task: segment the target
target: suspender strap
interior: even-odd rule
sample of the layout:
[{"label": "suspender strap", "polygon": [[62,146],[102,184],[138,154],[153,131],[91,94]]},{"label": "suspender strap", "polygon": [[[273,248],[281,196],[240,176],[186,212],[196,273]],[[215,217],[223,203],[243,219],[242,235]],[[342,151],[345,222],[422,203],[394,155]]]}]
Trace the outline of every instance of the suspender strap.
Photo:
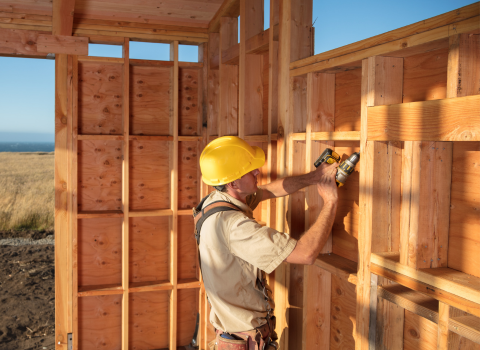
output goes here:
[{"label": "suspender strap", "polygon": [[200,235],[201,229],[205,220],[212,215],[219,212],[224,211],[233,211],[231,210],[240,211],[242,210],[239,207],[231,203],[224,201],[217,201],[210,204],[202,209],[203,204],[206,198],[204,198],[194,210],[194,214],[195,233],[195,237],[197,241],[198,246],[200,242]]}]

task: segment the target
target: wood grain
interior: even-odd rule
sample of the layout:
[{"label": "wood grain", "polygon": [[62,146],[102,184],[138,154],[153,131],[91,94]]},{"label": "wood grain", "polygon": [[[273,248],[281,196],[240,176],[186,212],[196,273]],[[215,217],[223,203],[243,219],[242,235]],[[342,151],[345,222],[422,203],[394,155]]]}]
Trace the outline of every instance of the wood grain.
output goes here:
[{"label": "wood grain", "polygon": [[169,344],[168,336],[169,292],[163,291],[157,291],[153,292],[146,292],[129,294],[129,349],[163,349],[168,348]]},{"label": "wood grain", "polygon": [[480,200],[480,186],[478,186],[478,179],[480,175],[480,142],[455,142],[453,146],[452,183],[450,214],[450,229],[448,245],[448,266],[452,268],[475,276],[480,278],[480,270],[477,263],[480,252],[480,239],[478,232],[480,225],[480,208],[479,204]]},{"label": "wood grain", "polygon": [[[430,285],[446,293],[450,293],[463,299],[475,303],[480,299],[480,278],[472,276],[462,272],[449,268],[438,267],[434,268],[416,269],[399,263],[399,258],[398,254],[384,253],[386,254],[372,254],[371,262],[377,265],[416,280],[422,283]],[[475,305],[474,310],[469,312],[476,314],[480,308],[476,303]],[[448,303],[458,308],[458,306]]]},{"label": "wood grain", "polygon": [[448,335],[449,331],[448,329],[449,317],[449,313],[450,305],[440,302],[439,303],[438,320],[437,343],[437,350],[448,350]]},{"label": "wood grain", "polygon": [[207,134],[210,135],[218,135],[218,128],[220,104],[219,95],[220,97],[219,71],[217,66],[216,70],[211,64],[211,56],[218,52],[219,48],[219,33],[209,33],[208,68],[208,85],[207,99],[208,103],[207,108],[208,113]]},{"label": "wood grain", "polygon": [[79,100],[78,104],[79,118],[79,134],[97,134],[118,135],[122,134],[122,100],[123,96],[122,85],[122,66],[114,64],[86,62],[79,62]]},{"label": "wood grain", "polygon": [[177,322],[177,343],[178,347],[188,346],[191,342],[195,330],[197,314],[199,309],[198,298],[198,289],[182,289],[178,291]]},{"label": "wood grain", "polygon": [[340,72],[335,75],[335,131],[360,131],[360,116],[361,94],[361,85],[362,69],[355,69],[347,72]]},{"label": "wood grain", "polygon": [[355,286],[351,284],[346,280],[333,275],[332,276],[332,289],[331,322],[330,349],[355,349],[354,331],[356,319],[356,299]]},{"label": "wood grain", "polygon": [[179,169],[178,174],[178,203],[179,209],[189,209],[195,207],[199,202],[197,187],[198,188],[197,170],[199,166],[198,161],[200,154],[198,153],[197,142],[179,142],[179,155],[178,153],[179,160],[178,165]]},{"label": "wood grain", "polygon": [[72,218],[68,208],[71,197],[67,190],[71,187],[68,171],[71,160],[71,145],[72,139],[68,129],[72,127],[72,106],[69,102],[72,95],[71,81],[72,77],[71,65],[66,55],[58,55],[55,60],[55,151],[54,180],[55,196],[54,227],[57,233],[55,240],[56,245],[55,254],[55,292],[57,296],[55,300],[55,318],[56,322],[55,341],[61,343],[60,347],[65,348],[67,334],[72,323],[68,320],[71,298],[68,294],[69,286],[72,281],[68,268],[71,257],[69,253],[71,232],[69,224]]},{"label": "wood grain", "polygon": [[180,68],[179,73],[179,135],[186,136],[200,135],[200,131],[199,110],[201,110],[201,101],[199,98],[199,93],[202,87],[198,85],[201,81],[201,71],[194,69]]},{"label": "wood grain", "polygon": [[[377,293],[377,307],[376,330],[375,349],[384,350],[404,350],[403,342],[404,334],[403,336],[404,322],[404,309],[401,307],[378,297]],[[397,285],[395,283],[391,282],[379,276],[378,280],[381,286]]]},{"label": "wood grain", "polygon": [[437,325],[431,321],[414,314],[405,309],[404,341],[404,350],[437,350]]},{"label": "wood grain", "polygon": [[39,53],[37,50],[37,41],[39,36],[43,34],[41,33],[43,32],[22,30],[8,29],[0,29],[0,53],[7,55],[21,55],[42,57],[46,57],[46,53]]},{"label": "wood grain", "polygon": [[154,141],[130,141],[130,210],[160,209],[165,209],[170,207],[170,194],[169,188],[170,184],[169,177],[169,148],[167,143]]},{"label": "wood grain", "polygon": [[143,2],[139,4],[131,1],[128,1],[117,4],[102,0],[96,0],[92,3],[85,0],[76,0],[75,11],[76,17],[106,20],[117,20],[130,22],[151,23],[155,23],[206,28],[210,20],[220,7],[221,2],[217,0],[207,3],[200,1],[190,1],[180,7],[175,5],[175,2],[169,1],[161,4],[164,6],[152,9],[155,3],[151,1]]},{"label": "wood grain", "polygon": [[[226,65],[220,62],[219,75],[219,82],[220,86],[219,97],[220,110],[219,108],[218,132],[218,136],[235,135],[238,133],[238,86],[239,82],[238,78],[238,66]],[[220,52],[238,42],[238,18],[221,18],[220,39],[220,44],[219,48]]]},{"label": "wood grain", "polygon": [[293,104],[292,106],[291,113],[292,133],[301,132],[305,132],[307,123],[307,76],[300,76],[291,79],[291,85],[290,98]]},{"label": "wood grain", "polygon": [[446,97],[447,69],[448,49],[443,49],[431,52],[427,52],[422,54],[404,58],[404,72],[403,101],[405,103],[410,102],[442,99]]},{"label": "wood grain", "polygon": [[476,32],[460,34],[459,41],[459,64],[458,77],[457,96],[464,96],[480,94],[480,66],[478,63],[480,59],[480,33],[478,29]]},{"label": "wood grain", "polygon": [[442,100],[406,103],[387,106],[369,107],[369,129],[368,136],[369,140],[384,141],[392,140],[417,141],[475,141],[480,140],[480,118],[478,114],[480,107],[480,95],[472,96],[442,99]]},{"label": "wood grain", "polygon": [[130,133],[133,135],[169,135],[169,130],[172,91],[171,74],[171,68],[132,66],[130,70]]},{"label": "wood grain", "polygon": [[401,307],[402,308],[422,317],[436,323],[438,322],[438,300],[420,293],[398,284],[389,284],[378,287],[378,294],[379,298],[382,298]]},{"label": "wood grain", "polygon": [[331,254],[321,253],[317,258],[315,262],[315,266],[319,267],[353,284],[356,284],[357,276],[356,277],[357,269],[357,264],[351,260],[347,259],[335,254]]},{"label": "wood grain", "polygon": [[122,202],[122,184],[121,173],[122,161],[122,150],[121,141],[80,141],[78,148],[78,211],[96,211],[121,210]]},{"label": "wood grain", "polygon": [[157,282],[169,280],[169,227],[169,217],[135,217],[130,219],[129,240],[129,279],[131,283],[144,282]]},{"label": "wood grain", "polygon": [[78,283],[79,287],[97,285],[114,284],[121,285],[122,239],[121,230],[122,219],[118,218],[110,219],[80,219],[78,222]]},{"label": "wood grain", "polygon": [[101,349],[121,349],[121,324],[122,320],[121,313],[122,295],[111,295],[109,296],[95,296],[80,298],[78,308],[79,325],[78,336],[79,339],[78,344],[80,350]]},{"label": "wood grain", "polygon": [[[332,252],[347,259],[358,262],[358,232],[359,210],[359,179],[361,170],[360,168],[361,164],[359,162],[354,171],[349,177],[345,185],[338,190],[338,205],[337,212],[332,229]],[[360,147],[359,142],[353,141],[335,141],[335,151],[342,157],[342,161],[348,158],[352,153],[360,151]]]},{"label": "wood grain", "polygon": [[194,237],[194,226],[192,217],[184,216],[178,218],[178,280],[197,279],[198,281],[198,261],[196,241]]},{"label": "wood grain", "polygon": [[67,54],[74,55],[88,55],[88,38],[74,37],[70,36],[52,35],[39,35],[37,39],[37,51],[41,53]]}]

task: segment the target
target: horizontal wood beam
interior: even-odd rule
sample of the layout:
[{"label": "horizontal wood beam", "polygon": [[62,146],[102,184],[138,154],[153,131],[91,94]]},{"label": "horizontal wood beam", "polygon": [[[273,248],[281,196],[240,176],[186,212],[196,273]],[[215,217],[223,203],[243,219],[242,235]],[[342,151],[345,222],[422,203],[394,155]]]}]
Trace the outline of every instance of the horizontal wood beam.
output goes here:
[{"label": "horizontal wood beam", "polygon": [[379,254],[372,253],[371,258],[372,267],[371,268],[372,273],[382,276],[416,291],[429,295],[438,300],[453,306],[476,316],[480,316],[480,278],[476,277],[448,268],[422,269],[417,270],[399,263],[399,256],[387,255],[383,256]]},{"label": "horizontal wood beam", "polygon": [[78,292],[77,295],[79,297],[91,296],[114,295],[123,294],[123,289],[121,285],[96,285],[94,286],[86,286],[80,287]]},{"label": "horizontal wood beam", "polygon": [[341,278],[345,279],[349,282],[356,285],[357,283],[357,263],[355,262],[332,253],[328,254],[320,254],[315,261],[314,265],[323,269]]},{"label": "horizontal wood beam", "polygon": [[34,31],[11,29],[0,29],[0,55],[23,56],[40,57],[45,58],[47,54],[39,52],[38,53],[37,46],[38,37],[44,33]]},{"label": "horizontal wood beam", "polygon": [[190,32],[186,32],[181,34],[175,34],[171,35],[171,33],[166,34],[148,33],[144,33],[141,31],[136,32],[131,30],[129,31],[112,31],[101,29],[95,29],[75,28],[74,26],[73,32],[75,36],[102,36],[125,37],[137,41],[168,43],[172,43],[174,41],[178,41],[182,44],[189,44],[196,45],[200,43],[208,42],[208,36],[204,35],[197,35]]},{"label": "horizontal wood beam", "polygon": [[54,35],[46,35],[40,34],[37,39],[37,52],[43,53],[65,54],[70,55],[88,55],[88,38]]},{"label": "horizontal wood beam", "polygon": [[121,210],[107,210],[105,211],[82,211],[78,212],[77,217],[79,219],[103,218],[123,218],[124,214]]},{"label": "horizontal wood beam", "polygon": [[218,33],[220,30],[220,21],[222,17],[238,17],[240,14],[240,0],[225,0],[212,19],[209,24],[208,31],[211,32]]},{"label": "horizontal wood beam", "polygon": [[170,25],[165,24],[147,23],[120,21],[82,18],[74,18],[73,28],[94,29],[100,29],[110,31],[123,31],[128,32],[140,30],[145,30],[144,33],[155,33],[159,34],[172,33],[176,34],[179,33],[184,33],[188,32],[190,35],[199,36],[203,33],[208,33],[208,28],[193,27]]},{"label": "horizontal wood beam", "polygon": [[[396,285],[379,286],[377,296],[389,301],[415,314],[425,318],[437,324],[438,324],[438,318],[439,302],[435,299],[418,292],[412,290],[404,286],[395,284]],[[449,330],[476,343],[480,343],[480,318],[473,316],[461,316],[449,318],[448,326]]]},{"label": "horizontal wood beam", "polygon": [[[360,141],[360,131],[345,131],[341,132],[311,132],[311,140],[314,141]],[[306,140],[306,133],[293,133],[291,137],[293,141],[302,141]]]},{"label": "horizontal wood beam", "polygon": [[31,26],[46,27],[52,27],[52,19],[42,20],[28,19],[22,18],[6,17],[2,15],[5,13],[0,13],[0,23],[8,24],[25,25]]},{"label": "horizontal wood beam", "polygon": [[47,21],[51,22],[52,20],[52,16],[50,15],[40,15],[34,14],[20,13],[14,12],[0,11],[0,18],[13,19],[33,20],[36,21]]},{"label": "horizontal wood beam", "polygon": [[184,37],[190,37],[208,39],[208,33],[193,31],[174,30],[170,29],[146,28],[141,28],[129,26],[124,27],[118,26],[105,25],[87,24],[78,24],[74,24],[74,32],[78,33],[87,30],[98,30],[104,32],[132,33],[152,35],[162,35]]},{"label": "horizontal wood beam", "polygon": [[425,50],[419,50],[415,53],[427,52],[432,50],[431,46],[426,44],[433,43],[438,43],[440,47],[444,47],[444,39],[448,39],[449,35],[455,34],[466,33],[480,29],[480,17],[478,16],[470,18],[454,24],[447,25],[424,32],[396,40],[386,42],[380,45],[368,46],[362,49],[349,48],[350,44],[344,47],[345,53],[325,54],[316,55],[317,59],[314,63],[297,67],[294,61],[290,67],[290,77],[303,75],[312,72],[333,72],[357,68],[361,66],[361,60],[375,56],[385,56],[395,52],[394,57],[406,57],[412,54],[412,48],[423,46]]},{"label": "horizontal wood beam", "polygon": [[371,266],[371,272],[379,276],[381,276],[414,290],[427,295],[461,310],[469,313],[478,317],[480,317],[480,305],[470,300],[462,298],[458,296],[420,281],[372,263]]},{"label": "horizontal wood beam", "polygon": [[[342,56],[355,54],[376,47],[391,43],[430,31],[443,27],[447,27],[447,32],[443,34],[448,35],[448,26],[480,15],[480,2],[472,4],[413,24],[385,33],[354,43],[313,56],[293,62],[289,65],[291,70],[302,68],[335,58]],[[393,51],[404,48],[410,44],[414,44],[414,41],[404,41],[405,45],[395,46],[391,47],[390,51]],[[443,35],[441,32],[435,32],[428,41],[432,41],[440,39],[438,34]],[[357,60],[379,54],[367,54],[365,57],[357,58]],[[299,74],[305,74],[305,72]]]},{"label": "horizontal wood beam", "polygon": [[377,286],[377,296],[389,301],[415,314],[425,318],[433,322],[438,323],[438,313],[439,303],[436,299],[413,290],[399,284],[389,284],[391,285]]},{"label": "horizontal wood beam", "polygon": [[150,217],[169,216],[173,216],[173,212],[172,209],[160,209],[158,210],[130,210],[129,213],[129,217]]},{"label": "horizontal wood beam", "polygon": [[[79,56],[78,59],[79,62],[93,62],[100,63],[119,64],[123,64],[125,60],[123,59],[125,58],[107,57],[86,56]],[[115,135],[98,135],[101,136],[117,136]],[[94,136],[92,135],[82,135],[82,137],[89,136]]]},{"label": "horizontal wood beam", "polygon": [[368,141],[480,141],[480,95],[471,96],[400,104],[385,106],[368,107]]}]

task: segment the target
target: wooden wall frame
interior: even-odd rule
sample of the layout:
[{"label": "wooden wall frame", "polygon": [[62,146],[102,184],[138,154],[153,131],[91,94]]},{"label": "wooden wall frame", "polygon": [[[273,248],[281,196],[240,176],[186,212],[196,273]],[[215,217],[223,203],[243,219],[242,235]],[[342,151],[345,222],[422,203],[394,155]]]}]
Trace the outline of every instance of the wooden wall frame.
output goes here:
[{"label": "wooden wall frame", "polygon": [[[478,125],[480,66],[479,62],[480,2],[475,4],[319,55],[312,55],[311,1],[270,0],[270,29],[263,30],[263,0],[226,0],[207,28],[170,27],[148,24],[132,26],[71,17],[72,1],[54,1],[53,16],[0,24],[0,37],[13,38],[0,54],[25,57],[46,57],[38,48],[39,36],[88,37],[90,42],[123,44],[124,57],[116,59],[74,55],[63,46],[56,53],[55,149],[56,311],[56,349],[67,349],[71,333],[73,349],[103,346],[126,349],[134,347],[175,349],[186,344],[199,313],[200,332],[197,341],[204,350],[215,335],[209,323],[209,307],[197,265],[190,208],[213,189],[202,184],[197,162],[202,149],[212,138],[235,134],[264,149],[268,160],[261,173],[261,182],[312,170],[312,163],[325,147],[334,147],[345,157],[360,149],[362,162],[345,187],[340,190],[339,210],[329,241],[313,266],[304,267],[282,264],[269,278],[276,304],[277,327],[280,349],[409,349],[420,341],[432,348],[451,349],[480,343],[480,274],[474,264],[478,246],[476,212],[478,167],[471,166],[480,162],[480,131]],[[309,227],[322,208],[321,201],[313,187],[286,198],[265,202],[253,214],[261,223],[296,236]],[[171,61],[159,62],[128,59],[130,40],[170,43]],[[200,44],[199,63],[178,62],[178,44]],[[35,45],[20,45],[14,34],[21,30]],[[150,335],[140,338],[138,328]],[[240,14],[240,43],[237,37]]]}]

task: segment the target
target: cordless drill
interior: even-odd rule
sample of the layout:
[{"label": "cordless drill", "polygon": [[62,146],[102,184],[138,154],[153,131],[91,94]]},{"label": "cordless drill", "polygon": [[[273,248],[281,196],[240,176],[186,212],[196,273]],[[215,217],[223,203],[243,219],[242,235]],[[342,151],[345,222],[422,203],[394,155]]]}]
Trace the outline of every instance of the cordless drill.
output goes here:
[{"label": "cordless drill", "polygon": [[[340,163],[339,167],[337,168],[336,181],[337,186],[340,187],[344,185],[347,179],[351,173],[353,173],[354,169],[360,158],[360,152],[355,152],[348,158],[344,161]],[[341,157],[334,151],[329,148],[326,148],[319,158],[315,161],[314,166],[317,167],[324,163],[332,164],[340,161]]]}]

